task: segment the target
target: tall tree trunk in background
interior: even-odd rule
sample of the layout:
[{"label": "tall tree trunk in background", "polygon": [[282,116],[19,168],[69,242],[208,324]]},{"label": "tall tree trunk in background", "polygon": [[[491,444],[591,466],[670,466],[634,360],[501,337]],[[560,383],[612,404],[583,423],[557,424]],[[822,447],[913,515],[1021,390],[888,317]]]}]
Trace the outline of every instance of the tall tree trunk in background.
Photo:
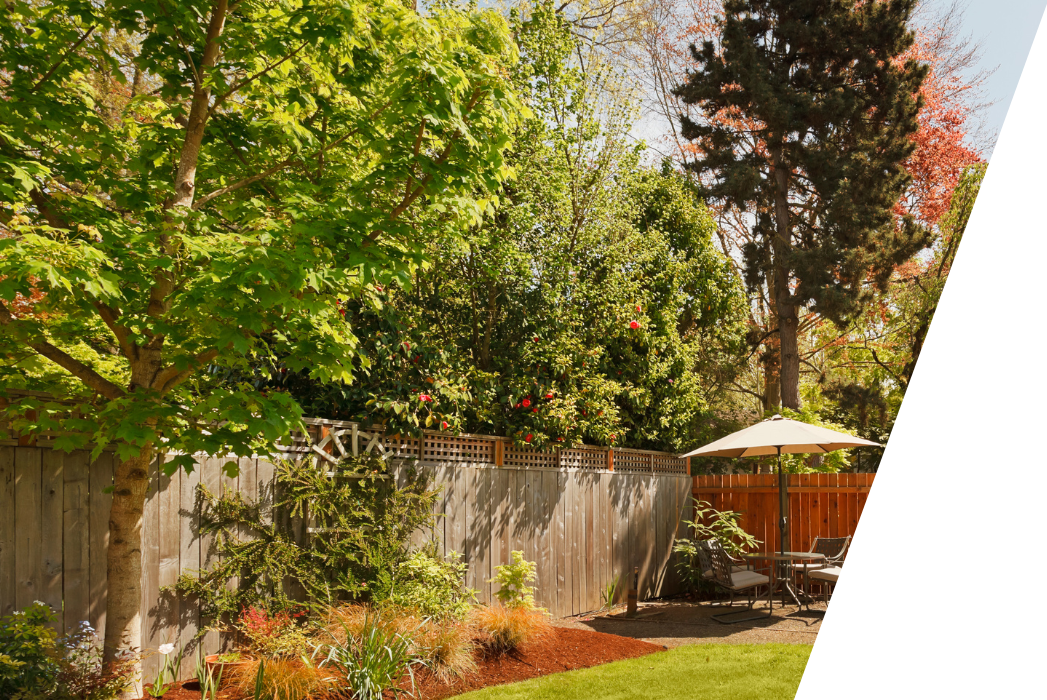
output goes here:
[{"label": "tall tree trunk in background", "polygon": [[778,320],[780,367],[779,380],[782,406],[797,411],[801,406],[799,391],[799,358],[797,332],[798,328],[798,315],[789,286],[790,276],[787,261],[792,245],[790,215],[788,198],[789,188],[789,174],[781,159],[780,148],[772,152],[774,185],[774,214],[777,231],[772,243],[773,286]]},{"label": "tall tree trunk in background", "polygon": [[764,392],[763,409],[764,413],[777,412],[781,405],[780,368],[780,339],[777,333],[778,318],[773,283],[768,285],[768,295],[769,305],[766,311],[765,320],[765,332],[770,334],[764,339],[764,350],[760,357],[760,362],[764,376]]}]

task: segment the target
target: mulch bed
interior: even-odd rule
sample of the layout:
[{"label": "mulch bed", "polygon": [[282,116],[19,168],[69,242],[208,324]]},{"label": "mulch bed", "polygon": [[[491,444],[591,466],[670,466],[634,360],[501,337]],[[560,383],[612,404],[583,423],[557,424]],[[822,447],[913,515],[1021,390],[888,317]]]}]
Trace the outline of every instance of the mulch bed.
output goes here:
[{"label": "mulch bed", "polygon": [[[530,643],[513,652],[501,655],[482,655],[477,659],[479,667],[477,671],[448,683],[423,670],[415,675],[419,688],[415,696],[425,700],[440,700],[483,687],[515,682],[570,670],[590,667],[614,661],[638,657],[665,650],[666,647],[620,636],[587,630],[554,627],[544,639]],[[164,700],[200,700],[201,695],[196,681],[186,681],[171,688],[164,696]],[[220,700],[243,700],[242,696],[227,688],[219,693]]]}]

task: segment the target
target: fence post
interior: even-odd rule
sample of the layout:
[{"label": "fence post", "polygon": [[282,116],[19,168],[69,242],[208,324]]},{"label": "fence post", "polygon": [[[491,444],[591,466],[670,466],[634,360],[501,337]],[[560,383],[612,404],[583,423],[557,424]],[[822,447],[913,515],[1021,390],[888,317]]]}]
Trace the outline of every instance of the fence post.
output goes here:
[{"label": "fence post", "polygon": [[504,458],[504,454],[505,440],[495,440],[495,465],[499,467],[503,467]]},{"label": "fence post", "polygon": [[613,448],[608,447],[607,456],[607,467],[608,471],[613,472],[614,470],[614,463]]}]

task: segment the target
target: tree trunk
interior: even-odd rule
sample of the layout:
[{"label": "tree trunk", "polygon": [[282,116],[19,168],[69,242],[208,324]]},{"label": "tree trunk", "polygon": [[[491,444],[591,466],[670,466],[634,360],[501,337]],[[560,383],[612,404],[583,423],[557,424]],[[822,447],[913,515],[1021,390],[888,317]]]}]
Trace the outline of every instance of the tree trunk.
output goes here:
[{"label": "tree trunk", "polygon": [[781,161],[780,148],[771,153],[774,167],[775,195],[774,210],[777,234],[774,238],[772,246],[773,281],[778,320],[780,346],[780,367],[779,380],[782,406],[798,411],[801,406],[799,394],[799,358],[797,332],[798,328],[798,317],[794,299],[789,288],[790,275],[787,260],[791,247],[791,227],[788,200],[789,185],[787,168]]},{"label": "tree trunk", "polygon": [[[149,465],[153,457],[153,448],[147,447],[138,456],[119,463],[114,473],[113,498],[109,521],[109,542],[107,554],[107,572],[108,588],[104,648],[105,662],[115,661],[122,653],[142,651],[141,589],[142,538],[143,516],[148,487]],[[141,697],[140,663],[133,696],[129,687],[122,697]]]},{"label": "tree trunk", "polygon": [[[780,340],[776,333],[767,337],[764,342],[764,350],[760,357],[760,362],[764,375],[763,409],[764,413],[777,412],[781,405],[780,378]],[[765,318],[765,333],[770,332],[777,328],[778,320],[775,302],[774,287],[772,283],[769,287],[769,305]]]}]

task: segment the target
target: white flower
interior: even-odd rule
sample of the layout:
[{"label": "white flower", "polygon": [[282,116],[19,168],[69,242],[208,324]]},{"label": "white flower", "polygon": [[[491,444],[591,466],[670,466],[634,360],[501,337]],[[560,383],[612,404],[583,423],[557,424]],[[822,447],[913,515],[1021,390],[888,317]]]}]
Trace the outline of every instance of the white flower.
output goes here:
[{"label": "white flower", "polygon": [[170,654],[174,651],[175,645],[172,643],[161,644],[158,650],[159,653],[166,656]]}]

